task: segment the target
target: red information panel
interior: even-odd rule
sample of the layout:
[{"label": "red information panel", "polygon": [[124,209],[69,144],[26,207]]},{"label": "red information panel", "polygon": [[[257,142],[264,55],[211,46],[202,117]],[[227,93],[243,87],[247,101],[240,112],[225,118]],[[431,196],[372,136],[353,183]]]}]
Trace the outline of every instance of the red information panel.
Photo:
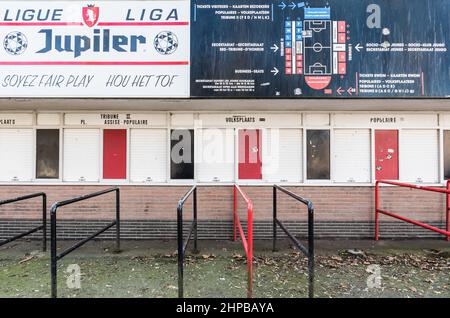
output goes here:
[{"label": "red information panel", "polygon": [[261,131],[257,129],[244,129],[239,131],[238,137],[239,139],[239,162],[238,167],[239,179],[262,179],[262,172],[261,149]]},{"label": "red information panel", "polygon": [[126,159],[127,139],[127,135],[126,130],[121,130],[110,129],[104,130],[103,147],[103,179],[126,179]]},{"label": "red information panel", "polygon": [[398,180],[399,176],[398,146],[398,130],[375,130],[375,148],[376,180]]}]

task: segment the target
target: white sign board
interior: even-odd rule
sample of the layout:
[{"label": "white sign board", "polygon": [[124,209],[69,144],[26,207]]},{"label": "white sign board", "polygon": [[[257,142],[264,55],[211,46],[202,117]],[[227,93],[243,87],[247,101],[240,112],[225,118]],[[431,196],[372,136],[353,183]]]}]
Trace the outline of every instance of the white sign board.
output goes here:
[{"label": "white sign board", "polygon": [[251,127],[260,128],[293,128],[300,127],[302,122],[301,114],[250,114],[230,113],[226,114],[207,113],[199,115],[198,125],[204,127],[238,127],[247,128]]},{"label": "white sign board", "polygon": [[108,112],[98,114],[96,113],[81,114],[77,113],[65,114],[65,119],[64,121],[65,125],[88,126],[112,126],[135,127],[165,127],[167,122],[166,114],[162,113],[154,114],[132,114]]},{"label": "white sign board", "polygon": [[438,124],[438,116],[435,114],[407,114],[385,113],[363,114],[343,114],[334,114],[334,126],[339,127],[371,127],[380,128],[387,127],[396,128],[400,127],[405,128],[417,128],[422,127],[427,128],[439,125]]},{"label": "white sign board", "polygon": [[0,8],[0,97],[189,97],[190,2],[186,0],[174,1],[2,1]]},{"label": "white sign board", "polygon": [[15,114],[9,113],[0,113],[0,127],[9,126],[29,126],[33,125],[33,123],[34,115],[30,113],[19,113]]}]

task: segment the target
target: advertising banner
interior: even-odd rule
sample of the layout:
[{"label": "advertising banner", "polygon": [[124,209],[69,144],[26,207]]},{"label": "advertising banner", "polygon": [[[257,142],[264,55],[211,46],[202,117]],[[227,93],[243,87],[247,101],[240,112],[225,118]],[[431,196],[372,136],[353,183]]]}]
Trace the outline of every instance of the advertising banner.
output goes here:
[{"label": "advertising banner", "polygon": [[0,97],[170,97],[189,97],[190,1],[0,1]]},{"label": "advertising banner", "polygon": [[158,1],[0,1],[0,98],[22,97],[133,98],[412,98],[441,98],[450,96],[450,0],[321,0],[299,1],[269,0],[169,0]]},{"label": "advertising banner", "polygon": [[416,97],[450,97],[450,0],[314,0],[304,1],[276,0],[193,0],[191,16],[191,97],[287,98],[318,97],[353,98]]}]

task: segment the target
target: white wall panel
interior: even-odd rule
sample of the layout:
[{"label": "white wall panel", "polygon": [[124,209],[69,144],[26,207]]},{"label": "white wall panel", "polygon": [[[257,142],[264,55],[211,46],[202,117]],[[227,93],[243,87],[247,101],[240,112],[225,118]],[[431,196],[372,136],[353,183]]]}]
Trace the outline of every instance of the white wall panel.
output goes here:
[{"label": "white wall panel", "polygon": [[334,182],[371,182],[371,148],[370,129],[338,129],[334,130],[332,150],[333,151],[332,160],[332,178]]},{"label": "white wall panel", "polygon": [[405,130],[400,131],[399,159],[400,171],[400,180],[408,182],[439,182],[439,157],[438,134],[438,130]]},{"label": "white wall panel", "polygon": [[302,182],[302,157],[303,159],[302,149],[303,142],[301,129],[283,129],[267,129],[263,131],[262,143],[263,163],[263,179],[268,182],[272,182],[276,183],[281,182]]},{"label": "white wall panel", "polygon": [[30,181],[33,179],[34,149],[34,135],[32,129],[0,129],[0,181]]},{"label": "white wall panel", "polygon": [[198,180],[201,182],[234,182],[234,162],[235,158],[234,153],[234,148],[235,138],[234,129],[198,129],[197,134],[198,138],[196,143],[197,147],[197,170]]},{"label": "white wall panel", "polygon": [[308,113],[310,114],[304,114],[304,121],[305,125],[312,126],[328,126],[330,123],[330,115],[326,113],[312,114]]},{"label": "white wall panel", "polygon": [[100,129],[64,129],[64,151],[63,160],[64,172],[63,176],[65,181],[98,181],[100,177],[100,156],[101,146]]},{"label": "white wall panel", "polygon": [[61,121],[61,119],[60,114],[56,113],[41,113],[37,114],[37,124],[40,125],[51,125],[55,126],[56,125],[60,125]]},{"label": "white wall panel", "polygon": [[132,129],[130,136],[130,170],[131,182],[165,182],[167,179],[167,165],[168,161],[167,156],[167,129]]}]

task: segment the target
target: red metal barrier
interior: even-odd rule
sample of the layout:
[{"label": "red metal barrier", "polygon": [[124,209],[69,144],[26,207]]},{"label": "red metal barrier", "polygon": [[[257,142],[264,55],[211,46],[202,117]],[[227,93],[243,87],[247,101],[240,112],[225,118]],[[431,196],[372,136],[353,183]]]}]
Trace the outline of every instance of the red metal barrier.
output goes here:
[{"label": "red metal barrier", "polygon": [[[422,227],[441,234],[445,235],[447,240],[450,240],[450,201],[449,197],[450,193],[450,180],[447,181],[446,189],[430,187],[423,186],[383,180],[378,180],[380,181],[376,181],[375,188],[375,240],[379,240],[379,213],[390,216],[409,223]],[[379,208],[379,184],[385,184],[427,191],[434,192],[442,193],[446,194],[446,231],[421,222],[414,220],[383,210]]]},{"label": "red metal barrier", "polygon": [[[447,232],[450,232],[450,193],[450,180],[447,180],[447,183],[446,188],[449,192],[446,197],[446,228]],[[450,241],[450,236],[447,236],[446,240],[449,241]]]},{"label": "red metal barrier", "polygon": [[[253,203],[248,197],[241,189],[237,184],[234,187],[234,226],[234,241],[238,240],[237,239],[237,228],[240,234],[247,259],[248,283],[248,287],[247,292],[248,298],[252,298],[253,278]],[[237,210],[237,195],[238,191],[240,193],[247,205],[247,239],[246,237],[238,216]]]}]

